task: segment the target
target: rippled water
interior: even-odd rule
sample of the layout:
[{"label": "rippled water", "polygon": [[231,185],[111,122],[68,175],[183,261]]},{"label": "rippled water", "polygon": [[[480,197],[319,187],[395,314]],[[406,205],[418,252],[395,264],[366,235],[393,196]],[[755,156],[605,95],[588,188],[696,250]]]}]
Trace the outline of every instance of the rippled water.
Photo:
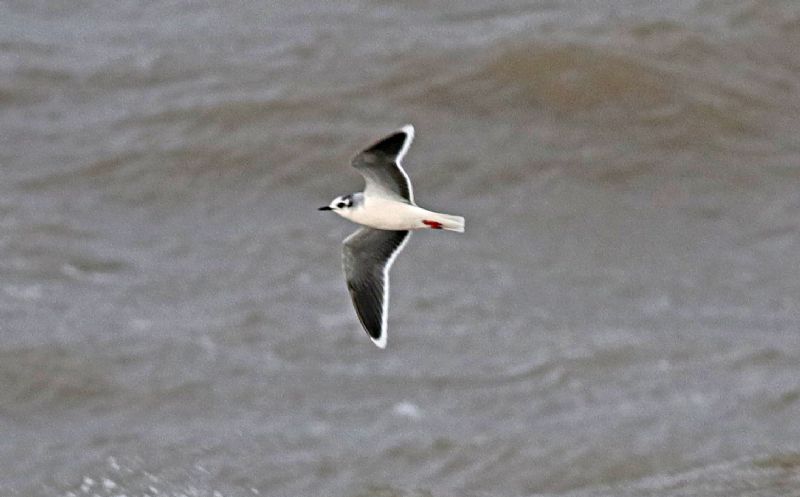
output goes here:
[{"label": "rippled water", "polygon": [[[423,496],[800,495],[800,9],[794,1],[519,1],[493,6],[478,2],[187,2],[17,0],[0,3],[0,434],[0,494],[12,496]],[[395,263],[388,349],[376,350],[355,321],[340,271],[340,242],[354,227],[314,209],[362,185],[348,160],[359,148],[409,121],[418,135],[405,163],[421,205],[467,217],[467,233],[419,232]]]}]

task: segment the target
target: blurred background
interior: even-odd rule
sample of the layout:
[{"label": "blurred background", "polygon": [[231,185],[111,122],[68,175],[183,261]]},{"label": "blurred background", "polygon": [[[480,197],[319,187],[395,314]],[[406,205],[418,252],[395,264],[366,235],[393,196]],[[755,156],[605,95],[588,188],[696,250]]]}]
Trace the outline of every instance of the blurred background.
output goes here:
[{"label": "blurred background", "polygon": [[[800,7],[795,0],[569,0],[489,2],[271,1],[6,0],[0,4],[0,494],[4,496],[181,496],[204,497],[324,495],[337,497],[591,495],[800,496]],[[407,122],[415,124],[418,136],[405,161],[421,206],[467,217],[467,233],[417,232],[394,266],[388,349],[376,349],[355,320],[340,268],[340,242],[355,226],[315,209],[338,195],[361,190],[362,180],[348,163],[358,150]]]}]

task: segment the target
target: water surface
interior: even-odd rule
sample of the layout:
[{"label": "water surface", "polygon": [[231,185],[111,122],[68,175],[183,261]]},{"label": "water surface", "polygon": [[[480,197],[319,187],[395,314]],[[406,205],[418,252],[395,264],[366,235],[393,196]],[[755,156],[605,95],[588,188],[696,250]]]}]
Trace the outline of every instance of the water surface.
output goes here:
[{"label": "water surface", "polygon": [[[0,494],[12,496],[423,496],[800,495],[800,132],[800,10],[793,1],[515,1],[492,7],[479,2],[188,2],[19,1],[0,2],[0,434]],[[339,243],[354,227],[315,208],[362,186],[348,160],[360,148],[405,123],[415,123],[418,136],[405,161],[421,205],[467,217],[467,233],[418,232],[395,265],[388,349],[376,350],[356,322],[341,275]]]}]

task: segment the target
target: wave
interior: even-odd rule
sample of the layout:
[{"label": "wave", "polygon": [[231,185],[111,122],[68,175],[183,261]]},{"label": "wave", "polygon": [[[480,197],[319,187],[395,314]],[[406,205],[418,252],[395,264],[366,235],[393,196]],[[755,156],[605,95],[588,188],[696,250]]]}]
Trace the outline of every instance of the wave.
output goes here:
[{"label": "wave", "polygon": [[689,495],[716,495],[730,497],[753,495],[754,491],[759,495],[770,496],[785,496],[788,488],[798,485],[798,469],[800,469],[800,453],[792,452],[779,452],[774,454],[745,458],[739,460],[706,466],[680,473],[654,476],[625,484],[589,489],[575,493],[575,497],[584,496],[650,495],[662,497]]},{"label": "wave", "polygon": [[[594,124],[611,123],[649,128],[680,125],[686,130],[685,139],[701,130],[703,135],[761,134],[763,114],[776,111],[774,97],[757,81],[732,81],[725,72],[700,74],[700,66],[705,66],[716,49],[711,43],[688,39],[674,50],[681,53],[682,61],[670,60],[670,53],[658,59],[651,54],[575,43],[532,42],[498,46],[468,70],[454,69],[451,76],[440,81],[434,80],[425,96],[430,102],[453,109],[467,110],[480,115],[515,115],[521,118],[550,113],[569,119],[583,120]],[[737,61],[723,58],[713,63],[722,66]],[[716,55],[727,56],[729,51],[721,51]]]},{"label": "wave", "polygon": [[[424,179],[437,187],[448,188],[455,171],[463,182],[451,188],[469,191],[483,189],[487,175],[469,167],[497,159],[499,149],[509,158],[492,165],[491,175],[496,184],[513,185],[547,170],[541,150],[549,142],[566,142],[574,157],[566,159],[567,166],[606,161],[609,167],[597,167],[601,180],[617,184],[653,171],[655,163],[667,163],[680,152],[741,154],[785,164],[784,150],[791,152],[800,113],[800,57],[792,48],[797,38],[796,17],[788,16],[780,29],[769,31],[759,28],[774,12],[761,5],[739,15],[746,29],[710,29],[677,20],[617,21],[591,31],[550,34],[547,39],[534,32],[510,34],[475,46],[442,45],[427,51],[407,51],[389,60],[380,55],[365,57],[363,65],[382,69],[358,79],[322,60],[285,50],[256,73],[266,79],[261,90],[253,84],[254,75],[238,65],[229,71],[226,60],[183,60],[166,52],[149,57],[130,55],[92,66],[84,76],[28,69],[18,74],[18,84],[0,86],[0,102],[42,97],[48,85],[66,85],[79,94],[87,89],[100,96],[99,107],[124,97],[142,103],[80,128],[83,135],[92,135],[92,146],[74,153],[75,160],[29,176],[22,189],[48,190],[70,182],[88,184],[120,199],[171,198],[232,186],[322,188],[329,179],[313,174],[331,162],[345,167],[355,147],[410,119],[424,127],[451,126],[453,135],[465,134],[442,146],[431,159],[445,164]],[[472,157],[460,157],[467,146],[472,149]],[[73,128],[57,130],[69,136]]]},{"label": "wave", "polygon": [[0,350],[0,376],[3,380],[0,384],[0,403],[3,412],[21,415],[32,410],[50,410],[83,405],[112,395],[116,387],[110,382],[100,366],[89,360],[82,354],[65,346],[52,344],[31,347],[6,349]]}]

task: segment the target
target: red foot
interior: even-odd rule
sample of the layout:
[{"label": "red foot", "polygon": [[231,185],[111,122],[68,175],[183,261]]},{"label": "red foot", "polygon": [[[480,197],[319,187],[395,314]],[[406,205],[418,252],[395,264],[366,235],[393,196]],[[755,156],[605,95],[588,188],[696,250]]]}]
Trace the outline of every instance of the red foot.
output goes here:
[{"label": "red foot", "polygon": [[440,222],[428,220],[423,220],[422,223],[428,226],[432,229],[442,229],[442,225]]}]

